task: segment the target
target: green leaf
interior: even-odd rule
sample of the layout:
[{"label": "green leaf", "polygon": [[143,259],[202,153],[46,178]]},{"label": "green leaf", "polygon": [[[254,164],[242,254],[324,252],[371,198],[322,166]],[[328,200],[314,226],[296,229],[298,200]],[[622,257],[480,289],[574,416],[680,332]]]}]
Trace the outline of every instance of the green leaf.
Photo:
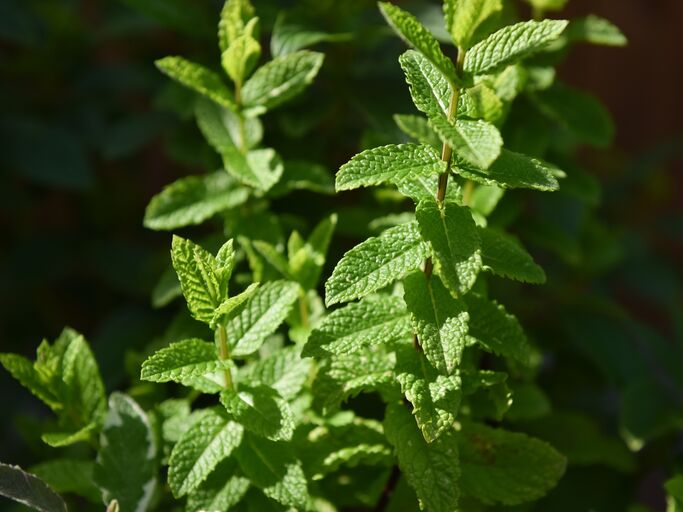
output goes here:
[{"label": "green leaf", "polygon": [[102,421],[106,412],[106,395],[104,386],[97,363],[89,346],[81,334],[74,338],[64,353],[62,360],[62,377],[64,384],[64,391],[67,407],[77,410],[81,425],[93,423],[99,425]]},{"label": "green leaf", "polygon": [[529,360],[531,348],[525,335],[516,317],[508,313],[503,306],[483,297],[470,293],[464,299],[467,304],[469,313],[469,336],[473,338],[487,350],[499,355],[512,358],[526,364]]},{"label": "green leaf", "polygon": [[249,22],[253,22],[255,14],[254,8],[249,0],[227,0],[222,9],[219,24],[218,36],[221,52],[225,52],[233,42],[247,31],[250,33],[254,30],[247,30]]},{"label": "green leaf", "polygon": [[446,0],[444,3],[444,11],[447,31],[449,31],[456,45],[461,51],[465,51],[469,49],[475,32],[480,25],[490,17],[496,13],[502,10],[502,0]]},{"label": "green leaf", "polygon": [[496,185],[505,189],[526,188],[544,191],[555,191],[559,189],[559,184],[556,176],[565,176],[555,166],[528,156],[503,149],[498,159],[486,170],[468,165],[457,161],[453,166],[453,171],[465,178],[487,185]]},{"label": "green leaf", "polygon": [[330,172],[326,167],[319,164],[302,160],[292,160],[284,163],[284,169],[283,174],[279,181],[270,191],[270,195],[277,196],[284,195],[294,190],[309,190],[318,193],[330,195],[334,194],[334,183]]},{"label": "green leaf", "polygon": [[242,98],[245,108],[251,108],[255,112],[264,112],[272,109],[298,95],[311,83],[321,67],[324,56],[320,53],[304,50],[275,58],[257,70],[245,84],[242,90]]},{"label": "green leaf", "polygon": [[439,136],[443,142],[451,146],[456,155],[470,164],[480,168],[487,169],[493,164],[502,152],[503,139],[498,130],[494,125],[482,120],[472,120],[458,119],[453,123],[449,122],[445,116],[444,115],[430,116],[430,125]]},{"label": "green leaf", "polygon": [[225,298],[221,292],[226,287],[226,283],[219,281],[216,271],[217,263],[216,258],[203,248],[189,240],[173,235],[171,256],[174,268],[178,276],[184,296],[192,316],[199,321],[210,324],[214,315],[214,311]]},{"label": "green leaf", "polygon": [[90,423],[80,428],[77,427],[71,430],[63,431],[49,431],[42,434],[41,439],[50,446],[56,448],[69,446],[76,443],[90,441],[94,433],[95,434],[99,427],[98,423]]},{"label": "green leaf", "polygon": [[405,134],[423,144],[429,145],[434,148],[441,148],[441,141],[434,131],[429,125],[427,120],[421,116],[409,115],[395,114],[393,118],[399,128]]},{"label": "green leaf", "polygon": [[454,202],[449,201],[439,204],[434,198],[419,202],[416,211],[416,215],[423,239],[431,244],[433,257],[438,264],[436,268],[437,273],[442,279],[447,288],[456,296],[467,292],[474,284],[482,265],[482,257],[480,249],[480,238],[472,216],[468,208],[460,206]]},{"label": "green leaf", "polygon": [[324,318],[323,322],[312,332],[303,351],[304,356],[322,358],[328,355],[342,355],[351,353],[367,347],[381,344],[389,348],[398,343],[411,340],[412,332],[409,314],[402,299],[395,296],[381,295],[376,297],[372,296],[334,311]]},{"label": "green leaf", "polygon": [[57,394],[60,390],[53,388],[41,378],[41,376],[34,367],[33,363],[26,358],[17,354],[5,353],[0,355],[0,364],[19,382],[34,395],[55,411],[59,410],[64,406]]},{"label": "green leaf", "polygon": [[564,8],[568,1],[569,0],[526,0],[533,8],[542,11],[558,11]]},{"label": "green leaf", "polygon": [[457,440],[453,431],[445,431],[438,439],[431,443],[425,441],[412,416],[404,405],[393,404],[388,407],[384,421],[385,434],[390,442],[396,449],[400,470],[415,491],[419,500],[421,509],[431,512],[451,512],[457,509],[457,505],[460,494],[460,469]]},{"label": "green leaf", "polygon": [[508,65],[513,64],[530,55],[543,49],[551,42],[557,39],[567,26],[568,22],[564,20],[551,20],[535,21],[531,20],[504,27],[474,46],[467,52],[464,63],[464,70],[474,75],[491,74],[501,70]]},{"label": "green leaf", "polygon": [[448,375],[453,374],[458,366],[466,343],[469,316],[465,305],[461,300],[453,298],[437,276],[426,277],[423,272],[415,272],[404,279],[404,297],[411,315],[413,326],[425,355],[431,364],[441,373]]},{"label": "green leaf", "polygon": [[568,130],[581,141],[585,142],[597,147],[606,147],[610,145],[614,137],[614,124],[608,111],[598,99],[587,93],[560,83],[555,83],[552,87],[534,94],[532,98],[540,110],[551,119]]},{"label": "green leaf", "polygon": [[226,319],[231,317],[234,311],[255,294],[260,285],[259,283],[251,283],[243,292],[235,296],[228,298],[215,309],[213,319],[211,325],[215,326],[226,321]]},{"label": "green leaf", "polygon": [[271,387],[276,391],[286,400],[291,400],[299,393],[309,378],[313,362],[310,358],[302,358],[299,347],[291,346],[282,349],[267,357],[239,368],[239,382],[246,382],[251,385],[262,384]]},{"label": "green leaf", "polygon": [[458,110],[458,116],[473,118],[480,118],[490,123],[497,124],[501,122],[506,114],[505,105],[494,89],[485,83],[481,82],[471,88],[462,90],[459,97]]},{"label": "green leaf", "polygon": [[276,57],[292,53],[310,46],[323,42],[337,42],[352,40],[352,34],[348,33],[329,33],[308,29],[305,27],[286,22],[286,17],[284,12],[280,12],[275,22],[271,36],[270,45],[272,55]]},{"label": "green leaf", "polygon": [[244,80],[253,70],[261,54],[261,47],[258,41],[248,34],[243,34],[230,43],[230,45],[222,54],[222,65],[229,77],[237,84],[241,84]]},{"label": "green leaf", "polygon": [[245,439],[236,454],[240,466],[244,474],[248,477],[252,484],[261,489],[265,495],[287,507],[294,507],[300,510],[305,509],[308,498],[307,482],[300,462],[296,459],[288,445],[284,443],[270,441],[245,434]]},{"label": "green leaf", "polygon": [[181,497],[195,490],[223,460],[229,457],[242,441],[243,435],[243,427],[231,420],[225,412],[218,407],[214,407],[205,411],[201,419],[192,425],[182,436],[173,449],[169,462],[168,483],[175,497]]},{"label": "green leaf", "polygon": [[406,398],[413,406],[412,412],[425,440],[430,444],[438,439],[443,433],[452,429],[459,409],[462,395],[460,378],[457,373],[449,376],[441,375],[435,369],[426,359],[423,354],[416,353],[414,347],[407,345],[400,348],[397,352],[396,377]]},{"label": "green leaf", "polygon": [[380,2],[379,6],[382,13],[389,24],[406,43],[413,47],[426,57],[444,76],[453,85],[459,82],[453,62],[444,55],[437,40],[415,17],[398,7],[387,2]]},{"label": "green leaf", "polygon": [[540,498],[556,485],[565,470],[566,463],[564,457],[548,444],[520,433],[515,433],[478,424],[465,423],[459,436],[460,460],[462,471],[460,483],[464,493],[488,505],[499,503],[507,505],[515,505]]},{"label": "green leaf", "polygon": [[462,376],[463,384],[463,393],[467,396],[467,400],[470,418],[485,419],[492,419],[496,421],[502,421],[513,402],[513,396],[507,384],[507,373],[488,370],[480,370],[475,372],[464,372]]},{"label": "green leaf", "polygon": [[222,392],[220,400],[231,416],[248,430],[260,436],[276,441],[290,441],[295,427],[292,411],[286,401],[273,389],[264,385],[249,386],[241,383],[238,390],[228,389]]},{"label": "green leaf", "polygon": [[323,219],[314,229],[311,233],[306,243],[296,248],[288,247],[289,258],[288,265],[292,278],[298,282],[304,290],[310,290],[315,288],[318,283],[326,258],[326,254],[334,231],[337,223],[337,215],[334,214]]},{"label": "green leaf", "polygon": [[153,197],[145,211],[144,223],[145,227],[155,230],[172,230],[183,227],[200,224],[218,213],[243,204],[249,196],[249,191],[240,185],[224,171],[222,170],[201,176],[190,176],[182,178],[167,186],[158,194]]},{"label": "green leaf", "polygon": [[[438,176],[426,177],[420,177],[408,179],[398,184],[397,189],[404,195],[412,199],[417,204],[422,201],[435,200],[438,187]],[[460,186],[454,180],[450,180],[447,187],[445,201],[461,202],[462,198],[462,191]]]},{"label": "green leaf", "polygon": [[246,493],[250,485],[249,480],[239,474],[235,459],[226,459],[218,465],[208,478],[188,495],[187,504],[187,512],[223,512],[230,509],[239,503]]},{"label": "green leaf", "polygon": [[167,382],[172,381],[182,383],[187,382],[189,378],[198,377],[229,368],[227,361],[219,360],[215,345],[195,338],[174,343],[156,352],[143,363],[140,378],[147,381],[156,382]]},{"label": "green leaf", "polygon": [[233,95],[221,79],[218,74],[201,65],[187,60],[182,57],[176,56],[171,56],[156,61],[156,65],[162,72],[183,85],[197,92],[219,104],[232,110],[237,109]]},{"label": "green leaf", "polygon": [[519,242],[513,237],[497,229],[477,227],[481,242],[481,251],[484,268],[499,276],[523,282],[535,284],[544,284],[547,278],[542,268],[535,263],[533,259]]},{"label": "green leaf", "polygon": [[420,111],[431,116],[443,115],[448,116],[450,102],[453,92],[450,84],[439,71],[425,56],[414,50],[408,50],[399,57],[399,62],[405,74],[413,102]]},{"label": "green leaf", "polygon": [[326,294],[325,301],[327,306],[342,302],[346,302],[363,297],[388,285],[419,267],[428,256],[428,246],[420,237],[416,221],[388,229],[379,236],[368,239],[347,252],[338,263],[325,285]]},{"label": "green leaf", "polygon": [[18,467],[0,463],[0,495],[27,506],[34,510],[41,512],[67,512],[67,507],[61,497],[44,482],[39,478],[25,471]]},{"label": "green leaf", "polygon": [[677,475],[665,482],[664,486],[668,494],[667,505],[667,512],[679,512],[683,511],[683,475]]},{"label": "green leaf", "polygon": [[101,435],[100,447],[94,472],[95,481],[102,491],[103,500],[107,503],[117,499],[121,510],[148,511],[156,490],[158,469],[156,437],[153,432],[149,419],[145,413],[133,399],[124,394],[116,392],[109,397],[109,408]]},{"label": "green leaf", "polygon": [[101,504],[101,495],[99,490],[93,480],[94,462],[89,460],[83,460],[64,458],[60,458],[43,462],[31,468],[31,472],[44,481],[58,493],[73,493],[85,498],[96,504]]},{"label": "green leaf", "polygon": [[299,298],[299,286],[295,283],[284,281],[274,281],[261,286],[250,298],[234,311],[232,318],[226,324],[227,337],[232,346],[231,353],[233,357],[243,357],[249,355],[258,350],[265,338],[274,332],[286,318],[294,302]]},{"label": "green leaf", "polygon": [[427,145],[405,144],[383,146],[361,152],[340,168],[336,178],[336,191],[348,190],[381,184],[386,182],[395,184],[407,178],[423,175],[427,176],[440,174],[446,171],[446,162],[442,161],[439,155],[435,149]]},{"label": "green leaf", "polygon": [[628,42],[627,38],[614,24],[603,18],[593,15],[572,20],[563,35],[570,41],[577,42],[584,42],[601,45],[618,47],[625,46]]}]

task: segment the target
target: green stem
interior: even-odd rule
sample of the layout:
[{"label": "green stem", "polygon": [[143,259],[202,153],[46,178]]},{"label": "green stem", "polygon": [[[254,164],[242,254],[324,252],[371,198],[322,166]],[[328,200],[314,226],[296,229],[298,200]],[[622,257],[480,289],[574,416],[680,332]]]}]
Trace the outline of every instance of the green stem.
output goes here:
[{"label": "green stem", "polygon": [[[219,353],[219,358],[222,360],[230,360],[230,354],[227,341],[227,335],[226,330],[224,325],[220,325],[217,330],[218,345]],[[224,375],[225,385],[226,389],[232,389],[233,385],[232,376],[230,368],[226,368],[224,371]]]},{"label": "green stem", "polygon": [[302,288],[299,295],[299,311],[300,315],[301,323],[304,328],[308,328],[310,324],[308,307],[307,302],[306,291]]}]

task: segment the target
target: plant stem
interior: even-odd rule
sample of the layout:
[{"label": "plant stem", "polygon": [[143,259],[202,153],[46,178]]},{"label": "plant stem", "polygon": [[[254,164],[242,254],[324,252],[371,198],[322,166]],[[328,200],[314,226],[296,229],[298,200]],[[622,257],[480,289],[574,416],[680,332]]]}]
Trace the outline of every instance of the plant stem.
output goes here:
[{"label": "plant stem", "polygon": [[[230,360],[230,355],[227,340],[227,335],[226,330],[224,325],[220,325],[217,330],[219,357],[222,360]],[[226,389],[232,389],[233,385],[232,376],[230,368],[226,368],[224,371],[224,375],[225,385]]]},{"label": "plant stem", "polygon": [[308,309],[306,291],[302,288],[299,295],[299,312],[302,326],[305,328],[309,328],[309,313]]},{"label": "plant stem", "polygon": [[384,510],[387,506],[400,477],[401,474],[398,465],[395,465],[392,469],[391,473],[383,490],[379,500],[375,509],[376,512],[380,512]]}]

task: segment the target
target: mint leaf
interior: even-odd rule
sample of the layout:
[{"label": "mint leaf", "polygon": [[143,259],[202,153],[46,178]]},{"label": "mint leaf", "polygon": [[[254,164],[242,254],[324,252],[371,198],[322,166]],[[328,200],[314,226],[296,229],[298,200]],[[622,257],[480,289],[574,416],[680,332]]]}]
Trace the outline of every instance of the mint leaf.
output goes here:
[{"label": "mint leaf", "polygon": [[485,268],[497,275],[523,282],[535,284],[545,284],[546,277],[542,268],[535,263],[533,259],[515,238],[497,229],[477,227],[481,243],[482,260]]},{"label": "mint leaf", "polygon": [[299,283],[304,290],[311,290],[317,286],[326,259],[326,255],[332,236],[337,224],[337,215],[333,214],[320,222],[311,233],[307,241],[295,247],[288,243],[288,267],[293,279]]},{"label": "mint leaf", "polygon": [[223,52],[221,61],[224,69],[230,78],[237,84],[242,84],[244,80],[253,70],[261,54],[261,47],[257,40],[249,34],[242,34],[231,42],[228,48]]},{"label": "mint leaf", "polygon": [[221,402],[231,416],[248,430],[260,436],[276,441],[290,441],[295,427],[292,411],[287,403],[274,389],[264,385],[249,386],[241,383],[238,390],[230,389],[224,390],[221,394]]},{"label": "mint leaf", "polygon": [[385,433],[389,441],[396,449],[400,469],[410,485],[416,492],[421,508],[430,512],[451,512],[456,509],[460,493],[460,468],[458,454],[458,445],[454,431],[445,431],[438,439],[431,443],[425,441],[412,416],[404,405],[392,404],[387,409],[384,421]]},{"label": "mint leaf", "polygon": [[399,62],[405,74],[413,102],[420,111],[431,116],[443,115],[448,116],[450,100],[453,93],[451,86],[439,71],[425,56],[414,50],[408,50],[399,57]]},{"label": "mint leaf", "polygon": [[116,392],[109,397],[109,410],[106,417],[100,440],[100,447],[94,472],[95,481],[102,491],[102,497],[106,504],[117,499],[121,510],[145,511],[149,510],[156,490],[158,469],[156,440],[148,416],[133,399],[124,394]]},{"label": "mint leaf", "polygon": [[436,150],[429,146],[412,144],[400,144],[383,146],[364,151],[354,157],[340,168],[337,174],[335,183],[337,191],[348,190],[381,184],[386,182],[395,184],[407,178],[423,175],[427,176],[440,174],[446,171],[446,163],[442,161]]},{"label": "mint leaf", "polygon": [[413,406],[412,412],[425,440],[430,443],[436,440],[445,432],[452,429],[459,409],[462,395],[460,378],[458,374],[446,376],[440,375],[421,353],[416,354],[413,347],[409,345],[400,348],[397,352],[396,377],[406,398]]},{"label": "mint leaf", "polygon": [[303,355],[312,357],[321,358],[327,355],[342,355],[354,352],[370,346],[381,344],[389,348],[397,343],[410,340],[412,333],[409,314],[402,299],[395,296],[382,295],[375,297],[369,297],[336,310],[324,318],[323,322],[312,332],[304,348]]},{"label": "mint leaf", "polygon": [[433,198],[419,202],[416,211],[416,215],[423,238],[431,244],[433,257],[438,264],[436,270],[446,286],[454,295],[465,294],[474,284],[482,265],[482,257],[480,249],[480,237],[469,209],[450,201],[439,204]]},{"label": "mint leaf", "polygon": [[221,52],[225,52],[236,39],[246,32],[252,33],[253,29],[248,27],[254,23],[255,12],[254,8],[249,0],[227,0],[224,4],[220,15],[218,36]]},{"label": "mint leaf", "polygon": [[253,484],[261,489],[265,495],[287,507],[294,507],[301,510],[305,509],[308,498],[307,482],[301,464],[296,458],[287,444],[267,440],[249,435],[245,435],[245,439],[236,454],[241,469]]},{"label": "mint leaf", "polygon": [[219,360],[215,345],[195,338],[174,343],[156,352],[143,363],[140,379],[155,382],[165,382],[172,381],[182,383],[187,382],[189,378],[203,376],[229,367],[227,361]]},{"label": "mint leaf", "polygon": [[226,324],[227,337],[232,346],[232,357],[243,357],[251,354],[259,348],[266,337],[274,332],[286,318],[293,304],[299,296],[299,286],[295,283],[284,281],[275,281],[264,284],[245,302],[232,313],[232,317]]},{"label": "mint leaf", "polygon": [[422,144],[425,144],[435,148],[441,147],[441,141],[429,125],[427,120],[420,116],[413,115],[395,114],[393,118],[400,130],[404,133]]},{"label": "mint leaf", "polygon": [[429,124],[439,136],[443,142],[451,146],[456,156],[481,169],[488,169],[501,154],[503,141],[499,131],[494,125],[482,120],[470,120],[458,119],[452,124],[443,114],[429,117]]},{"label": "mint leaf", "polygon": [[176,56],[171,56],[156,61],[156,65],[162,72],[183,85],[197,92],[219,104],[232,110],[236,110],[237,107],[233,95],[221,79],[218,74],[199,64],[187,60],[182,57]]},{"label": "mint leaf", "polygon": [[42,441],[52,447],[56,448],[69,446],[76,443],[90,441],[92,437],[97,431],[100,425],[93,422],[79,428],[75,426],[73,429],[65,430],[58,427],[59,430],[53,430],[43,433],[41,436]]},{"label": "mint leaf", "polygon": [[408,44],[412,46],[426,57],[445,77],[452,84],[459,82],[453,62],[444,55],[436,38],[412,15],[398,7],[387,2],[380,2],[379,5],[381,11],[387,21],[401,38]]},{"label": "mint leaf", "polygon": [[167,186],[158,194],[153,197],[145,211],[144,223],[145,227],[156,230],[171,230],[191,225],[198,225],[216,214],[243,204],[249,196],[249,190],[239,184],[223,170],[200,176],[190,176],[182,178]]},{"label": "mint leaf", "polygon": [[174,268],[178,276],[183,294],[187,302],[188,307],[193,317],[202,322],[210,324],[214,315],[214,311],[220,304],[224,298],[224,292],[227,284],[217,276],[216,269],[218,264],[215,257],[198,245],[189,240],[173,235],[171,256]]},{"label": "mint leaf", "polygon": [[239,382],[246,382],[252,385],[261,384],[271,387],[286,400],[291,400],[300,392],[309,377],[313,361],[307,358],[302,358],[298,347],[290,346],[279,350],[270,356],[239,368]]},{"label": "mint leaf", "polygon": [[83,460],[67,458],[61,458],[43,462],[31,468],[31,472],[44,481],[58,493],[73,493],[85,498],[91,502],[97,504],[101,504],[101,495],[99,490],[93,480],[94,462],[90,460]]},{"label": "mint leaf", "polygon": [[504,189],[527,188],[543,191],[555,191],[559,189],[559,184],[556,177],[565,175],[552,165],[537,159],[518,153],[503,149],[498,158],[488,169],[473,167],[462,162],[454,162],[453,171],[465,178],[487,185],[496,185]]},{"label": "mint leaf", "polygon": [[101,424],[106,412],[106,396],[104,386],[97,363],[89,346],[81,334],[74,338],[64,353],[62,360],[62,377],[64,384],[64,392],[67,408],[74,409],[77,413],[81,424]]},{"label": "mint leaf", "polygon": [[460,460],[462,471],[460,483],[464,493],[488,505],[499,503],[507,505],[515,505],[538,499],[556,485],[565,470],[566,460],[555,449],[545,442],[524,435],[473,423],[465,423],[459,436]]},{"label": "mint leaf", "polygon": [[465,305],[461,300],[453,298],[437,276],[426,277],[423,272],[415,272],[404,279],[404,297],[411,315],[413,326],[425,355],[431,364],[441,373],[448,375],[452,375],[459,364],[466,342],[469,316]]},{"label": "mint leaf", "polygon": [[244,291],[237,295],[227,299],[218,306],[215,310],[211,325],[214,326],[223,321],[222,318],[230,318],[234,311],[255,294],[260,285],[259,283],[251,283]]},{"label": "mint leaf", "polygon": [[474,75],[490,74],[501,70],[508,65],[513,64],[530,55],[543,49],[551,42],[557,39],[567,26],[568,22],[564,20],[550,20],[536,21],[532,20],[515,24],[502,28],[474,46],[467,52],[464,63],[464,70]]},{"label": "mint leaf", "polygon": [[516,317],[508,313],[502,305],[478,295],[471,293],[464,298],[469,312],[469,335],[479,343],[487,350],[499,355],[512,358],[526,364],[529,360],[531,348],[525,335]]},{"label": "mint leaf", "polygon": [[34,510],[41,512],[66,512],[67,508],[62,498],[44,482],[39,478],[31,474],[26,472],[19,467],[0,463],[0,495],[27,506]]},{"label": "mint leaf", "polygon": [[231,420],[225,412],[219,408],[215,407],[207,410],[202,416],[201,420],[193,424],[182,436],[171,452],[169,464],[168,482],[175,497],[181,497],[193,491],[204,481],[220,462],[229,457],[242,441],[243,427]]},{"label": "mint leaf", "polygon": [[[426,177],[422,177],[410,178],[398,184],[397,189],[404,195],[412,199],[417,204],[421,201],[426,201],[435,200],[438,187],[438,176]],[[446,192],[445,200],[453,202],[460,202],[462,199],[462,192],[460,187],[454,180],[450,180]]]},{"label": "mint leaf", "polygon": [[564,34],[569,41],[578,42],[584,42],[601,45],[618,47],[625,46],[628,42],[627,38],[614,24],[603,18],[593,15],[586,16],[588,17],[571,20]]},{"label": "mint leaf", "polygon": [[428,246],[420,237],[416,221],[388,229],[379,236],[368,239],[347,252],[339,262],[325,285],[326,294],[325,301],[327,306],[363,297],[388,285],[419,267],[428,255]]},{"label": "mint leaf", "polygon": [[446,26],[452,37],[456,45],[461,51],[465,51],[469,49],[476,30],[481,24],[494,14],[502,10],[502,0],[446,0],[444,3],[444,10]]},{"label": "mint leaf", "polygon": [[8,353],[4,353],[0,355],[0,364],[22,385],[54,411],[60,410],[63,406],[61,399],[56,394],[59,390],[51,387],[41,376],[36,370],[32,362],[21,355]]},{"label": "mint leaf", "polygon": [[190,493],[187,500],[187,512],[223,512],[238,504],[246,493],[250,485],[249,480],[240,474],[235,460],[231,458],[221,462],[205,481]]},{"label": "mint leaf", "polygon": [[324,56],[320,53],[304,50],[275,58],[257,70],[245,84],[242,90],[242,98],[244,106],[251,109],[255,112],[264,112],[272,109],[298,95],[311,83],[321,67]]}]

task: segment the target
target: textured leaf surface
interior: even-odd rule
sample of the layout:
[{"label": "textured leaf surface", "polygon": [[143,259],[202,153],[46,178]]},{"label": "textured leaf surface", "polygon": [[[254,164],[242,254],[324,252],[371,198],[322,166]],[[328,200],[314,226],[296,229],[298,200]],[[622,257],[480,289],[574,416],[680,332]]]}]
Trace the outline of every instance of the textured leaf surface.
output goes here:
[{"label": "textured leaf surface", "polygon": [[413,406],[412,412],[425,440],[430,443],[439,438],[443,432],[452,429],[459,409],[462,394],[460,377],[456,374],[448,376],[440,375],[425,358],[422,354],[416,354],[414,348],[409,345],[400,348],[397,352],[396,377],[406,398]]},{"label": "textured leaf surface", "polygon": [[153,433],[149,418],[136,402],[126,395],[116,392],[109,396],[109,408],[101,435],[100,446],[94,473],[95,481],[102,491],[102,497],[106,504],[115,499],[119,502],[120,509],[136,512],[146,512],[149,508],[156,490],[158,469],[156,437]]},{"label": "textured leaf surface", "polygon": [[428,255],[428,245],[421,240],[416,221],[388,229],[378,237],[368,239],[346,253],[338,263],[325,286],[326,294],[325,301],[327,306],[341,302],[345,302],[365,296],[384,287],[419,267]]},{"label": "textured leaf surface", "polygon": [[221,59],[223,67],[230,78],[236,83],[241,84],[244,80],[253,70],[261,54],[261,47],[257,40],[248,34],[242,34],[234,40],[222,54]]},{"label": "textured leaf surface", "polygon": [[[417,205],[420,201],[435,200],[438,187],[438,176],[431,177],[420,177],[406,180],[400,183],[397,188],[404,195],[412,199]],[[450,180],[447,187],[445,199],[447,201],[459,202],[462,198],[461,188],[454,180]]]},{"label": "textured leaf surface", "polygon": [[264,359],[260,359],[254,363],[243,366],[239,369],[239,381],[251,384],[261,384],[271,387],[276,391],[286,400],[290,400],[298,394],[308,379],[313,361],[307,358],[302,358],[299,347],[291,346],[281,349]]},{"label": "textured leaf surface", "polygon": [[434,148],[441,148],[441,141],[429,125],[427,120],[423,116],[412,115],[394,114],[394,120],[403,133],[423,144],[426,144]]},{"label": "textured leaf surface", "polygon": [[383,146],[364,151],[354,157],[347,163],[342,166],[336,176],[336,187],[338,191],[389,183],[397,183],[407,178],[425,175],[437,175],[445,172],[446,163],[441,160],[438,153],[431,146],[412,144],[400,144]]},{"label": "textured leaf surface", "polygon": [[511,25],[503,28],[488,37],[470,49],[465,57],[464,70],[475,75],[488,74],[501,70],[508,65],[512,64],[542,49],[549,43],[558,38],[567,26],[568,22],[564,20],[550,20],[536,21],[532,20]]},{"label": "textured leaf surface", "polygon": [[408,276],[404,281],[405,300],[412,317],[413,326],[425,355],[431,364],[442,374],[453,374],[459,363],[465,346],[469,317],[465,304],[459,299],[454,299],[436,275],[428,278],[421,272],[417,272]]},{"label": "textured leaf surface", "polygon": [[446,0],[444,3],[444,10],[446,26],[458,48],[465,51],[470,48],[470,44],[477,28],[492,15],[502,10],[502,0]]},{"label": "textured leaf surface", "polygon": [[6,497],[40,512],[67,512],[67,507],[61,497],[44,482],[36,476],[26,472],[17,466],[11,466],[0,462],[0,495]]},{"label": "textured leaf surface", "polygon": [[239,503],[246,493],[250,485],[249,480],[239,474],[235,460],[227,459],[220,463],[204,482],[188,495],[187,504],[187,512],[224,512]]},{"label": "textured leaf surface", "polygon": [[458,295],[466,293],[473,285],[482,266],[482,257],[480,249],[480,239],[478,231],[469,209],[448,200],[440,205],[434,200],[430,199],[419,203],[416,210],[416,215],[423,238],[431,243],[433,258],[438,262],[437,271],[446,286],[453,294]]},{"label": "textured leaf surface", "polygon": [[219,281],[216,271],[217,262],[215,257],[200,246],[190,241],[175,235],[173,237],[171,254],[173,266],[178,276],[183,294],[187,302],[188,307],[194,318],[207,324],[212,322],[215,308],[219,306],[223,298],[221,292],[223,285]]},{"label": "textured leaf surface", "polygon": [[572,20],[566,30],[564,35],[571,41],[585,42],[609,46],[625,46],[628,42],[627,38],[614,24],[603,18],[592,15],[586,17]]},{"label": "textured leaf surface", "polygon": [[226,51],[230,44],[243,34],[247,28],[249,22],[254,18],[255,14],[254,8],[249,0],[227,0],[224,4],[220,15],[218,35],[221,52]]},{"label": "textured leaf surface", "polygon": [[487,349],[497,354],[515,359],[523,363],[528,362],[531,348],[517,318],[507,312],[503,306],[483,297],[470,293],[464,299],[467,304],[470,317],[469,322],[469,335],[475,339]]},{"label": "textured leaf surface", "polygon": [[496,185],[502,188],[528,188],[543,191],[554,191],[559,189],[559,184],[556,177],[559,173],[557,168],[540,160],[518,153],[503,149],[498,159],[486,170],[457,163],[452,167],[455,172],[468,179],[488,185]]},{"label": "textured leaf surface", "polygon": [[183,85],[196,91],[223,106],[228,108],[235,109],[236,107],[233,95],[221,79],[219,75],[203,66],[187,60],[181,57],[175,56],[164,58],[156,61],[156,65],[162,72]]},{"label": "textured leaf surface", "polygon": [[241,306],[236,309],[233,317],[226,323],[226,329],[228,341],[232,346],[232,355],[236,357],[242,357],[257,351],[264,339],[278,328],[288,315],[291,307],[298,297],[299,288],[296,283],[284,281],[273,281],[263,285]]},{"label": "textured leaf surface", "polygon": [[418,52],[413,50],[408,50],[399,57],[399,62],[403,70],[410,88],[410,94],[416,107],[425,114],[433,116],[442,115],[447,116],[452,92],[451,86],[439,71],[428,59]]},{"label": "textured leaf surface", "polygon": [[357,303],[353,303],[334,311],[325,317],[321,325],[314,329],[303,351],[303,355],[319,358],[332,354],[341,355],[351,353],[367,347],[380,344],[389,347],[400,341],[410,340],[412,333],[409,314],[402,299],[395,296],[382,295],[378,297],[369,297]]},{"label": "textured leaf surface", "polygon": [[564,472],[566,463],[564,457],[548,444],[520,433],[514,433],[478,424],[466,423],[459,437],[460,461],[462,469],[461,484],[464,493],[477,499],[486,504],[501,503],[507,505],[514,505],[538,499],[554,487]]},{"label": "textured leaf surface", "polygon": [[248,430],[260,436],[276,441],[286,441],[291,439],[295,425],[291,409],[285,400],[273,389],[265,385],[249,386],[241,384],[238,391],[231,389],[227,389],[221,393],[221,402],[233,418]]},{"label": "textured leaf surface", "polygon": [[235,422],[230,420],[226,413],[218,408],[214,408],[206,411],[202,418],[185,432],[173,449],[169,463],[168,481],[174,496],[180,497],[194,490],[204,481],[220,462],[229,457],[241,442],[243,434],[243,427]]},{"label": "textured leaf surface", "polygon": [[143,363],[140,379],[155,382],[166,382],[171,381],[182,382],[188,378],[202,376],[226,368],[226,362],[219,360],[214,343],[206,342],[195,338],[171,344],[171,345],[156,352]]},{"label": "textured leaf surface", "polygon": [[93,480],[94,462],[90,460],[84,460],[63,458],[61,459],[55,459],[43,462],[31,468],[31,472],[44,481],[58,493],[73,493],[86,498],[91,502],[99,504],[101,501],[101,495],[99,490]]},{"label": "textured leaf surface", "polygon": [[453,62],[444,55],[437,40],[415,17],[398,7],[387,2],[380,2],[379,5],[382,13],[387,21],[403,40],[421,53],[452,83],[458,82],[457,76]]},{"label": "textured leaf surface", "polygon": [[190,176],[180,179],[164,188],[162,192],[153,197],[145,211],[144,225],[148,228],[156,230],[171,230],[186,226],[199,224],[218,213],[235,207],[247,201],[249,190],[241,186],[223,170],[201,176]]},{"label": "textured leaf surface", "polygon": [[389,441],[396,449],[400,469],[410,485],[416,492],[421,508],[430,512],[452,512],[457,509],[457,505],[460,494],[460,468],[458,454],[458,445],[454,431],[445,431],[440,438],[430,444],[425,441],[412,416],[405,406],[396,404],[388,406],[384,422],[385,433]]},{"label": "textured leaf surface", "polygon": [[34,367],[33,363],[29,360],[21,355],[9,353],[0,354],[0,362],[7,371],[28,390],[52,409],[57,410],[61,409],[63,405],[60,399],[56,394],[58,390],[50,387],[41,377]]},{"label": "textured leaf surface", "polygon": [[500,155],[503,141],[499,131],[494,125],[482,120],[457,120],[453,123],[449,122],[444,115],[430,116],[429,123],[444,142],[451,146],[456,155],[470,164],[487,170]]},{"label": "textured leaf surface", "polygon": [[245,441],[237,452],[237,456],[241,469],[254,485],[260,488],[265,495],[287,507],[294,507],[301,510],[305,509],[308,498],[307,482],[300,462],[295,458],[288,445],[281,442],[274,442],[250,436],[245,436]]},{"label": "textured leaf surface", "polygon": [[533,259],[515,238],[496,229],[477,227],[481,243],[482,260],[485,268],[500,276],[519,281],[535,284],[543,284],[546,279],[543,269],[535,263]]},{"label": "textured leaf surface", "polygon": [[77,410],[82,424],[100,424],[106,411],[106,396],[104,386],[96,360],[88,344],[82,335],[77,335],[71,342],[64,353],[62,360],[62,379],[64,383],[64,392],[68,406]]},{"label": "textured leaf surface", "polygon": [[304,50],[275,58],[257,70],[251,78],[246,82],[242,91],[242,98],[246,108],[255,108],[262,111],[269,110],[287,101],[301,92],[311,83],[321,67],[324,56],[320,53]]}]

